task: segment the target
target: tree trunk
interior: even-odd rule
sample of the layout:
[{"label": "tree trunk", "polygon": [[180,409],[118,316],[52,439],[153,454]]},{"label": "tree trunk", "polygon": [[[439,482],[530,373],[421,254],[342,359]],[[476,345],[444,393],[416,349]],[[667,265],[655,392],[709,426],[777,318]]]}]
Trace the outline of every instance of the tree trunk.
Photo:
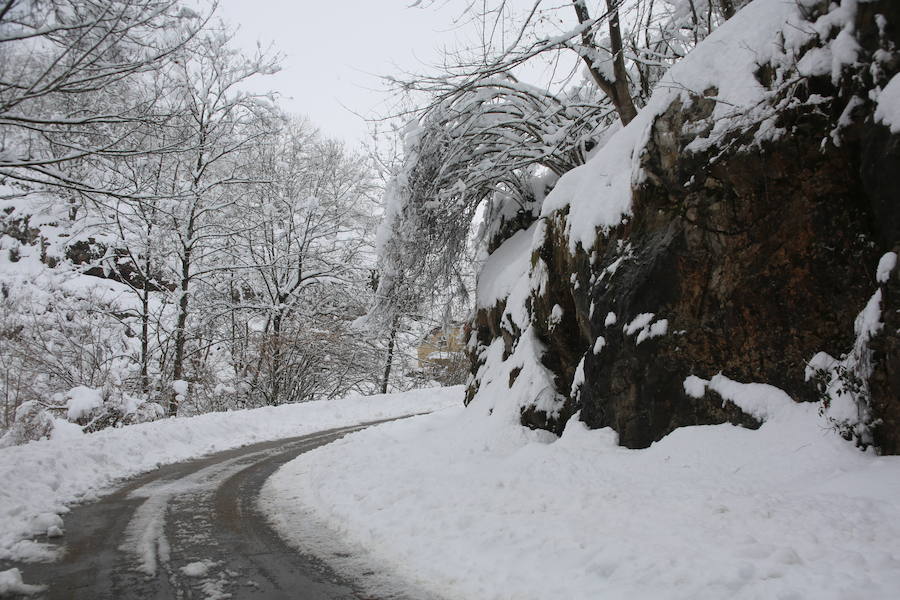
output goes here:
[{"label": "tree trunk", "polygon": [[381,385],[381,393],[386,395],[388,388],[389,380],[392,367],[396,336],[399,323],[399,318],[395,317],[391,324],[389,340],[385,364],[383,377]]},{"label": "tree trunk", "polygon": [[141,298],[141,369],[140,373],[141,387],[142,394],[146,401],[149,390],[149,293],[145,276],[144,289]]},{"label": "tree trunk", "polygon": [[[191,257],[191,250],[189,245],[185,245],[183,249],[180,289],[180,294],[175,334],[175,343],[173,373],[173,380],[182,380],[184,373],[184,362],[186,342],[186,328],[189,306],[189,292]],[[178,409],[178,394],[172,389],[168,410],[169,416],[176,416]]]},{"label": "tree trunk", "polygon": [[[279,399],[281,392],[281,380],[283,367],[282,362],[283,362],[281,345],[282,315],[280,305],[273,318],[272,351],[270,378],[270,404],[275,405],[280,404]],[[281,303],[284,300],[279,299]]]},{"label": "tree trunk", "polygon": [[613,69],[615,78],[614,85],[616,92],[614,102],[623,125],[627,125],[636,116],[637,112],[631,95],[627,72],[624,60],[624,54],[621,34],[619,13],[618,9],[613,10],[616,0],[606,0],[607,8],[611,13],[608,20],[611,46],[611,51],[613,55]]},{"label": "tree trunk", "polygon": [[[615,0],[605,0],[609,15],[607,20],[610,34],[610,51],[613,61],[613,72],[614,80],[610,81],[596,66],[592,56],[582,53],[582,58],[596,84],[609,98],[616,110],[624,126],[636,117],[637,111],[631,96],[627,72],[625,65],[618,8],[615,8]],[[573,6],[580,24],[588,23],[591,19],[584,0],[573,0]],[[582,34],[582,42],[585,47],[593,50],[597,48],[593,33],[585,30]]]}]

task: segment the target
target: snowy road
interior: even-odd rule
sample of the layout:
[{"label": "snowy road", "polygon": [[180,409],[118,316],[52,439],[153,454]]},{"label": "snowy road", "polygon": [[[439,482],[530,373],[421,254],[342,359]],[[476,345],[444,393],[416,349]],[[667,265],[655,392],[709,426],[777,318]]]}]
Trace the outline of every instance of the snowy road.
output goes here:
[{"label": "snowy road", "polygon": [[256,444],[187,462],[166,466],[136,479],[100,501],[75,508],[65,519],[64,555],[57,563],[19,565],[27,582],[48,585],[46,592],[32,597],[110,599],[141,598],[241,598],[350,599],[371,597],[343,581],[316,559],[299,555],[277,537],[255,507],[259,488],[278,467],[302,453],[321,446],[368,425],[364,424],[288,439]]}]

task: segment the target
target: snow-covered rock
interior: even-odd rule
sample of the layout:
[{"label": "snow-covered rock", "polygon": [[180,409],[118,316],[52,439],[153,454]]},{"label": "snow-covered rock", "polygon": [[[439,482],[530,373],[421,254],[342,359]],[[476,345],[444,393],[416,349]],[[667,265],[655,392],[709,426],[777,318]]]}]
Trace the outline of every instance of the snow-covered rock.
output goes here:
[{"label": "snow-covered rock", "polygon": [[[753,0],[668,71],[636,118],[609,138],[586,164],[563,175],[544,201],[539,222],[507,239],[487,260],[492,273],[504,273],[504,286],[491,277],[481,279],[490,301],[479,304],[474,349],[480,363],[467,395],[472,402],[484,391],[490,405],[508,401],[520,410],[522,424],[560,433],[573,413],[591,428],[613,427],[625,447],[646,447],[682,426],[731,422],[757,427],[761,420],[724,400],[717,385],[695,385],[720,373],[731,380],[775,385],[797,400],[819,402],[823,410],[865,413],[866,430],[852,434],[862,446],[873,443],[886,453],[900,452],[900,383],[896,381],[898,327],[885,326],[869,335],[876,347],[867,372],[851,375],[877,380],[853,400],[831,401],[806,375],[808,361],[822,351],[835,358],[853,351],[859,336],[854,330],[857,315],[877,293],[882,313],[893,315],[898,303],[892,290],[900,223],[896,200],[900,184],[900,140],[893,128],[894,86],[900,62],[900,4],[888,0],[827,2]],[[541,386],[517,387],[514,375],[523,368],[518,343],[526,345],[542,371]],[[494,393],[506,375],[508,394]]]}]

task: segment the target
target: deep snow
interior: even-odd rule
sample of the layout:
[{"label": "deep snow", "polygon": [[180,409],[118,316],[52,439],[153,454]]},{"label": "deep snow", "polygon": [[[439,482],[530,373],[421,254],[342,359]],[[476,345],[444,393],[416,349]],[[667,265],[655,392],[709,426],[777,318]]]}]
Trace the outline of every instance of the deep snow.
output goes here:
[{"label": "deep snow", "polygon": [[[306,454],[281,468],[267,483],[259,503],[277,529],[307,551],[311,521],[325,524],[348,554],[361,554],[396,576],[448,598],[541,599],[896,599],[900,588],[900,458],[863,453],[834,433],[835,415],[819,415],[817,404],[796,404],[783,391],[763,383],[740,383],[710,372],[685,379],[685,392],[696,397],[711,389],[765,422],[757,432],[728,425],[681,428],[644,451],[620,448],[611,429],[589,431],[573,416],[561,438],[519,426],[520,408],[532,406],[551,414],[555,405],[553,378],[539,360],[544,351],[528,317],[527,299],[547,285],[549,274],[540,257],[522,249],[540,247],[547,230],[545,221],[508,239],[487,260],[478,283],[478,307],[486,308],[505,301],[502,325],[520,332],[511,353],[500,338],[483,350],[478,393],[470,406],[372,428]],[[835,82],[845,66],[856,61],[859,49],[852,36],[857,0],[843,0],[812,24],[800,15],[812,0],[756,0],[718,29],[667,74],[638,116],[601,146],[587,163],[563,175],[542,205],[542,218],[567,210],[566,231],[570,249],[592,249],[600,231],[618,225],[631,213],[631,191],[644,178],[640,162],[654,119],[678,101],[701,95],[714,99],[713,129],[696,137],[687,152],[708,151],[732,133],[753,126],[753,143],[782,136],[775,101],[787,79],[767,90],[754,76],[761,64],[772,63],[780,77],[830,74]],[[650,314],[609,316],[607,326],[619,323],[637,341],[668,333],[669,323]],[[879,93],[877,119],[893,129],[900,118],[893,109],[900,83],[893,81]],[[879,321],[878,293],[856,323],[857,336],[864,344]],[[878,280],[888,277],[896,258],[885,257],[878,268]],[[794,64],[811,39],[830,40]],[[602,354],[604,341],[597,337],[591,351]]]},{"label": "deep snow", "polygon": [[[88,500],[104,493],[117,481],[152,470],[157,467],[248,444],[313,433],[317,431],[438,409],[461,401],[461,388],[432,388],[397,394],[374,396],[354,396],[339,400],[314,402],[170,419],[102,431],[33,442],[24,445],[0,449],[0,558],[20,560],[50,558],[44,545],[32,540],[36,535],[62,533],[62,518],[69,504]],[[13,575],[7,571],[5,577],[12,582]]]},{"label": "deep snow", "polygon": [[304,455],[283,467],[266,483],[260,503],[278,530],[288,537],[308,534],[310,520],[326,524],[349,552],[366,553],[390,573],[447,598],[510,599],[585,599],[738,598],[895,599],[900,588],[900,457],[880,457],[857,450],[826,427],[813,404],[796,404],[775,387],[735,382],[721,376],[690,383],[714,388],[767,421],[757,432],[729,425],[682,428],[644,451],[620,448],[611,429],[589,431],[574,417],[561,438],[523,428],[512,417],[489,418],[477,404],[371,428]]}]

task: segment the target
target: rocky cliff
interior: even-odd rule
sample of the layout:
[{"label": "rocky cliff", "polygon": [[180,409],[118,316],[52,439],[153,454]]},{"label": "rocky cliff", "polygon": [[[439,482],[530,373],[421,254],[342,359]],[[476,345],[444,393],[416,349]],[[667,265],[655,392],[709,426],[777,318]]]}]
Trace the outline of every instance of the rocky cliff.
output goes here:
[{"label": "rocky cliff", "polygon": [[900,454],[900,284],[893,269],[900,243],[900,3],[891,0],[833,3],[806,0],[796,3],[755,0],[672,70],[638,118],[618,133],[586,165],[564,176],[544,203],[539,220],[495,248],[480,279],[469,400],[506,390],[525,425],[559,433],[573,414],[592,428],[613,427],[624,447],[646,447],[680,426],[729,422],[755,428],[761,421],[721,395],[711,379],[766,383],[782,389],[799,402],[818,402],[825,422],[862,446],[873,445],[885,453]]}]

